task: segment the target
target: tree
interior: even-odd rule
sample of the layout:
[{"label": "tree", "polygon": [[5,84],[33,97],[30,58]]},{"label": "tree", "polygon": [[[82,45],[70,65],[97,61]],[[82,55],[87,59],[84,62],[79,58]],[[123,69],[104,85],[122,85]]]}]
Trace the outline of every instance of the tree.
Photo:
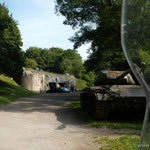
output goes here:
[{"label": "tree", "polygon": [[33,59],[37,62],[38,66],[36,67],[40,67],[38,68],[42,69],[44,68],[44,61],[41,56],[41,54],[43,50],[42,48],[35,47],[31,47],[27,49],[25,53],[26,58]]},{"label": "tree", "polygon": [[62,73],[68,73],[74,75],[79,78],[81,78],[82,74],[84,70],[84,68],[81,56],[75,51],[73,50],[67,49],[69,50],[64,50],[60,48],[55,48],[53,47],[48,49],[44,49],[35,47],[29,47],[31,48],[27,49],[26,54],[25,52],[26,57],[30,59],[34,59],[37,63],[38,65],[36,66],[43,70],[51,72]]},{"label": "tree", "polygon": [[[91,43],[91,53],[87,62],[89,61],[91,62],[86,64],[90,64],[91,63],[96,65],[88,66],[86,67],[91,67],[92,70],[98,70],[104,67],[107,67],[102,62],[112,59],[113,59],[112,55],[114,56],[117,61],[115,61],[115,66],[111,65],[111,69],[119,69],[121,68],[117,68],[118,64],[123,60],[122,64],[124,64],[121,69],[127,68],[128,66],[126,62],[125,63],[125,58],[122,59],[122,57],[124,57],[120,42],[120,28],[121,0],[113,0],[115,1],[109,0],[71,0],[73,1],[67,0],[56,0],[56,13],[63,15],[66,18],[64,22],[65,25],[70,25],[74,29],[79,29],[75,34],[75,36],[70,39],[74,43],[74,47],[75,49],[86,43]],[[103,53],[105,52],[106,57],[104,57]],[[121,60],[119,60],[121,55]],[[107,53],[110,54],[107,56]],[[110,55],[111,52],[113,54],[111,55]],[[114,52],[116,54],[114,55],[113,55]]]},{"label": "tree", "polygon": [[9,15],[9,11],[8,10],[4,5],[0,4],[0,73],[4,73],[10,76],[10,77],[14,77],[12,78],[19,83],[20,82],[23,71],[24,61],[24,54],[22,50],[21,49],[22,44],[20,32],[17,26],[17,22],[13,19],[12,15]]},{"label": "tree", "polygon": [[28,58],[26,58],[25,61],[25,67],[29,68],[36,69],[38,64],[37,64],[36,60]]},{"label": "tree", "polygon": [[82,80],[83,78],[86,82],[87,80],[87,86],[91,86],[95,83],[94,82],[96,76],[94,72],[93,71],[89,71],[91,72],[84,73]]},{"label": "tree", "polygon": [[63,53],[63,50],[60,48],[53,48],[55,47],[48,49],[44,49],[36,47],[29,47],[31,48],[27,49],[25,54],[27,58],[34,59],[37,63],[38,64],[37,67],[43,70],[51,72],[55,72],[60,73],[60,67],[59,65],[61,61],[61,57]]},{"label": "tree", "polygon": [[60,69],[62,73],[67,73],[75,75],[75,77],[80,78],[81,78],[84,71],[84,68],[81,56],[73,50],[69,49],[67,50],[65,50],[62,56],[62,62],[60,64]]}]

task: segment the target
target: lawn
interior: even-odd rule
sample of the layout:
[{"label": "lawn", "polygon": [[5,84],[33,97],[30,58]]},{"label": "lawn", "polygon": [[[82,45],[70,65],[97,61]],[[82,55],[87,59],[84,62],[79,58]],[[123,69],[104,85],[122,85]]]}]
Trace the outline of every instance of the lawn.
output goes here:
[{"label": "lawn", "polygon": [[17,98],[29,96],[35,95],[35,93],[29,91],[21,87],[11,78],[4,75],[0,75],[0,105],[4,105],[5,104],[13,101],[17,99]]}]

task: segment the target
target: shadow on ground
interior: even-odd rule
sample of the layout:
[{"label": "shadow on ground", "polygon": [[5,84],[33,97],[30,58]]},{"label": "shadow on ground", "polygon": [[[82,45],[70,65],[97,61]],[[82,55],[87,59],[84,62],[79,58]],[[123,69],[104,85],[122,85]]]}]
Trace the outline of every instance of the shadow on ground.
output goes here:
[{"label": "shadow on ground", "polygon": [[[75,101],[80,99],[80,93],[50,93],[48,94],[42,94],[26,98],[22,98],[4,106],[1,106],[0,108],[0,112],[5,112],[24,113],[30,113],[34,112],[49,113],[54,113],[57,119],[57,121],[61,122],[62,124],[55,129],[57,130],[61,130],[65,129],[67,125],[78,126],[83,127],[80,125],[85,125],[86,121],[92,118],[89,116],[81,110],[80,109],[76,109],[68,108],[67,105],[68,104]],[[137,121],[142,122],[143,120],[143,116],[139,118],[138,115],[136,120],[136,117],[131,117],[131,114],[123,116],[124,115],[120,114],[116,113],[118,114],[111,115],[107,121],[116,122],[123,122]]]},{"label": "shadow on ground", "polygon": [[40,112],[43,113],[54,113],[57,118],[58,121],[62,123],[63,124],[56,129],[58,130],[63,130],[66,126],[67,125],[80,125],[84,124],[84,122],[79,116],[79,110],[77,109],[68,108],[67,105],[68,103],[73,102],[80,99],[80,93],[51,93],[47,94],[42,94],[26,98],[22,98],[6,105],[0,107],[0,112],[5,111],[5,112],[24,113]]}]

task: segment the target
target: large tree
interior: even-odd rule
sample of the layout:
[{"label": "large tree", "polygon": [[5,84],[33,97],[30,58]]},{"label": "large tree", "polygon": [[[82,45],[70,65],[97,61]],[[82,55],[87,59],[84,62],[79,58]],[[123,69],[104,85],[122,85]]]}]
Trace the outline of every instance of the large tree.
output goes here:
[{"label": "large tree", "polygon": [[0,4],[0,73],[4,73],[12,77],[19,83],[23,72],[24,58],[24,54],[22,50],[21,51],[22,42],[20,32],[17,26],[17,22],[13,19],[12,15],[9,15],[9,11],[8,10],[5,6],[4,4]]},{"label": "large tree", "polygon": [[65,50],[62,56],[62,60],[60,64],[60,69],[62,73],[67,73],[75,75],[75,77],[80,78],[82,77],[84,70],[83,62],[81,56],[73,50],[69,49],[67,50]]},{"label": "large tree", "polygon": [[[78,29],[78,31],[74,34],[76,35],[70,39],[74,42],[74,48],[77,48],[83,44],[87,43],[91,43],[91,54],[88,59],[86,64],[91,66],[86,66],[93,70],[98,70],[102,68],[109,67],[112,69],[118,69],[120,70],[126,68],[127,66],[123,53],[120,42],[120,30],[121,4],[121,0],[67,0],[56,0],[56,12],[61,14],[61,15],[65,16],[64,24],[72,26],[73,29]],[[115,61],[112,59],[118,60],[120,61]],[[107,60],[109,60],[109,65],[107,61]],[[94,64],[95,65],[90,65],[90,64]]]}]

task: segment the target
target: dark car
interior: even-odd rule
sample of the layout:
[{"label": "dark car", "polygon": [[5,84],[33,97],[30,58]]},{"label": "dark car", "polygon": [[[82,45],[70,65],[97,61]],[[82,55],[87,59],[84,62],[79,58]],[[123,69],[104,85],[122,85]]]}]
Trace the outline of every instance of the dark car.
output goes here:
[{"label": "dark car", "polygon": [[61,87],[60,86],[60,91],[64,93],[69,93],[70,91],[70,89],[69,88]]},{"label": "dark car", "polygon": [[70,89],[69,88],[61,87],[56,87],[52,89],[47,91],[47,93],[69,93],[70,91]]}]

